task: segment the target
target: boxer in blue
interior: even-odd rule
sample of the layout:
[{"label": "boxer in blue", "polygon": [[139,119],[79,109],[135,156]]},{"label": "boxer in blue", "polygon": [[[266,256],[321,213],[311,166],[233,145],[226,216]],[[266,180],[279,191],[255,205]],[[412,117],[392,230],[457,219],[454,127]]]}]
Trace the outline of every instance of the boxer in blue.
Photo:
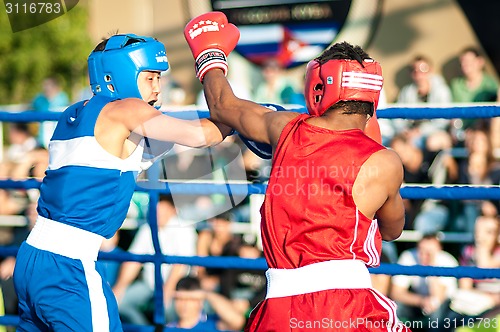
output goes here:
[{"label": "boxer in blue", "polygon": [[50,162],[41,186],[37,210],[39,215],[35,226],[19,250],[14,275],[15,288],[19,298],[20,322],[17,331],[122,331],[116,301],[109,285],[105,282],[97,256],[102,240],[113,236],[124,220],[136,185],[136,175],[153,162],[144,156],[160,157],[161,152],[148,149],[147,139],[164,142],[163,153],[174,143],[195,147],[211,146],[220,142],[231,132],[230,128],[207,119],[197,120],[181,120],[164,115],[152,106],[157,101],[160,90],[160,74],[169,68],[164,45],[153,38],[134,35],[115,35],[100,43],[91,53],[88,60],[90,82],[94,95],[90,100],[79,102],[71,106],[62,114],[49,145]]}]

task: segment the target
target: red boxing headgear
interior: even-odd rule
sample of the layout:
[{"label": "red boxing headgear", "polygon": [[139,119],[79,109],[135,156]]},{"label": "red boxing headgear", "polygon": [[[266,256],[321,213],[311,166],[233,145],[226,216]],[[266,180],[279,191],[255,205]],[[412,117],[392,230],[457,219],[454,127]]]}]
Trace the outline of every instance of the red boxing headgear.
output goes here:
[{"label": "red boxing headgear", "polygon": [[314,116],[320,116],[333,105],[339,101],[363,101],[373,103],[374,111],[376,110],[383,83],[382,71],[379,63],[371,59],[365,59],[362,66],[357,60],[334,59],[322,64],[315,60],[310,61],[307,65],[305,83],[305,96],[307,108],[310,114]]}]

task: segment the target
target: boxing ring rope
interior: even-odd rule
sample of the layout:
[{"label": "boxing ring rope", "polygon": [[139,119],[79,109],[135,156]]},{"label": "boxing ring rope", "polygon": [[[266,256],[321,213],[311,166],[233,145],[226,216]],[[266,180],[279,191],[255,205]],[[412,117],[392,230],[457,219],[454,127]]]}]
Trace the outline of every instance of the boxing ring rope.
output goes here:
[{"label": "boxing ring rope", "polygon": [[[382,263],[378,268],[369,268],[371,274],[400,275],[415,275],[415,270],[418,269],[418,275],[423,276],[433,276],[454,277],[459,278],[470,277],[476,279],[500,278],[500,269],[471,267],[464,266],[454,267],[447,267],[425,266],[420,265],[408,266],[386,263]],[[268,268],[264,258],[252,259],[248,259],[236,257],[194,256],[173,256],[161,255],[161,263],[172,264],[181,264],[195,266],[201,266],[209,268],[214,268],[256,270],[264,270]],[[108,260],[124,262],[127,261],[133,261],[143,263],[156,261],[156,255],[140,255],[128,253],[118,253],[100,252],[98,258],[101,260]],[[0,247],[0,257],[16,256],[18,248],[14,246]]]},{"label": "boxing ring rope", "polygon": [[[400,118],[417,120],[426,119],[437,119],[439,118],[446,119],[469,118],[467,119],[500,117],[500,104],[496,103],[477,103],[473,105],[469,104],[429,104],[425,107],[421,106],[403,106],[392,104],[385,108],[377,110],[377,117],[383,119],[395,119]],[[40,112],[29,110],[22,112],[18,112],[8,111],[0,109],[0,122],[27,122],[58,121],[61,112]],[[184,110],[168,111],[164,112],[172,116],[185,119],[196,119],[209,117],[209,112],[206,110],[200,110],[189,107]],[[307,112],[304,108],[295,108],[291,110],[301,113]]]},{"label": "boxing ring rope", "polygon": [[[181,264],[220,268],[266,269],[267,265],[264,259],[247,259],[235,257],[187,257],[162,255],[159,244],[157,229],[156,217],[156,205],[160,193],[181,193],[193,195],[223,193],[227,193],[227,184],[213,183],[189,183],[166,181],[164,188],[156,188],[152,183],[148,189],[148,182],[139,182],[135,190],[149,193],[148,222],[151,228],[155,255],[136,255],[129,253],[110,253],[100,252],[99,259],[104,260],[147,262],[155,262],[155,277],[157,281],[161,281],[161,263]],[[430,119],[483,118],[500,117],[500,104],[457,105],[420,107],[390,107],[378,110],[376,115],[380,118],[393,119],[397,118],[416,119]],[[404,185],[400,191],[403,198],[414,199],[436,199],[453,200],[474,199],[478,200],[487,199],[500,200],[500,186],[430,186]],[[446,276],[459,278],[470,277],[477,279],[500,278],[500,269],[485,269],[474,267],[456,267],[452,268],[424,266],[405,266],[383,263],[377,268],[371,268],[369,273],[378,274],[397,275]],[[0,122],[30,122],[57,121],[61,113],[57,112],[13,112],[0,110]],[[163,297],[162,282],[156,282],[154,297],[155,310],[153,320],[156,327],[135,326],[124,324],[125,331],[157,331],[160,326],[162,330],[165,323],[163,305]],[[264,194],[267,186],[263,183],[229,183],[233,195]],[[32,178],[25,180],[0,180],[0,189],[34,189],[39,188],[41,182]],[[186,119],[204,118],[210,116],[207,110],[188,110],[184,111],[167,112],[169,115]],[[18,321],[18,316],[0,316],[0,325],[16,325]],[[18,247],[0,247],[0,256],[4,257],[16,255]],[[185,331],[185,329],[171,328],[164,328],[169,331]],[[293,109],[302,113],[305,109]]]},{"label": "boxing ring rope", "polygon": [[[400,192],[403,198],[408,199],[427,199],[460,200],[468,199],[475,200],[500,200],[500,187],[492,185],[483,185],[479,186],[463,185],[430,186],[412,185],[406,184],[401,187]],[[264,194],[266,189],[267,185],[262,183],[222,183],[204,182],[190,183],[171,181],[167,181],[163,182],[166,188],[162,189],[147,188],[148,182],[137,181],[140,185],[136,186],[136,191],[145,192],[157,191],[159,193],[170,194],[168,193],[197,195],[216,194],[223,194],[227,193],[227,186],[230,186],[232,194],[236,195],[257,194]],[[36,189],[40,187],[41,181],[34,179],[26,180],[0,180],[0,189]]]}]

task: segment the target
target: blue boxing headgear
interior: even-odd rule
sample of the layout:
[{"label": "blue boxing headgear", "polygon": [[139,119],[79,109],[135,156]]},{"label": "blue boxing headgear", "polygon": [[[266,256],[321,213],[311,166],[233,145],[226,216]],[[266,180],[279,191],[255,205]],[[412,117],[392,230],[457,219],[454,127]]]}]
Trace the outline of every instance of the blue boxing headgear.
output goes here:
[{"label": "blue boxing headgear", "polygon": [[120,99],[133,97],[142,98],[137,85],[137,80],[140,72],[145,71],[166,71],[169,67],[165,48],[163,44],[157,40],[151,37],[139,36],[132,34],[116,35],[109,38],[106,43],[103,50],[93,51],[88,58],[88,67],[90,83],[93,93],[97,95],[101,95]]}]

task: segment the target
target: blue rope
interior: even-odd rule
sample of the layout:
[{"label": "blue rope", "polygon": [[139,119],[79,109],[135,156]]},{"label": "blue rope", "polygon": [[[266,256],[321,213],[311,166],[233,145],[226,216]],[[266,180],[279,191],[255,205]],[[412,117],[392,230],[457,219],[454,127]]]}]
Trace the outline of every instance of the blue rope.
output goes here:
[{"label": "blue rope", "polygon": [[26,180],[0,180],[0,189],[38,189],[42,182],[36,179],[28,179]]},{"label": "blue rope", "polygon": [[19,318],[18,316],[10,315],[6,315],[4,316],[0,316],[0,325],[7,326],[17,326],[19,323]]},{"label": "blue rope", "polygon": [[468,106],[434,107],[393,107],[377,110],[377,117],[381,118],[392,119],[400,118],[411,119],[436,119],[441,118],[448,119],[467,118],[471,119],[476,118],[491,118],[500,116],[500,105],[483,105],[479,106],[475,105],[473,106]]},{"label": "blue rope", "polygon": [[[377,110],[377,118],[394,119],[400,118],[407,119],[435,119],[442,118],[446,119],[469,118],[485,118],[500,117],[500,105],[493,104],[491,105],[450,106],[448,107],[424,107],[409,107],[393,106],[383,109]],[[183,119],[195,119],[208,118],[210,115],[207,110],[187,110],[189,111],[166,112],[167,115]],[[306,108],[296,108],[291,110],[292,111],[300,113],[307,113]]]},{"label": "blue rope", "polygon": [[[500,105],[492,103],[491,105],[467,105],[467,106],[452,104],[445,106],[441,106],[437,105],[433,107],[411,107],[391,106],[387,108],[377,110],[377,115],[379,118],[392,119],[400,118],[409,119],[432,119],[443,118],[447,119],[466,118],[491,118],[500,116]],[[0,110],[0,122],[29,122],[52,121],[57,121],[62,113],[59,112],[39,112],[30,110],[19,112],[4,111]],[[194,110],[182,111],[165,111],[164,113],[177,118],[186,119],[200,119],[209,117],[209,112],[206,110]],[[295,108],[290,111],[301,113],[307,113],[306,108]]]},{"label": "blue rope", "polygon": [[39,112],[31,110],[20,112],[0,111],[0,122],[24,122],[22,123],[31,122],[54,121],[58,121],[61,115],[61,112]]},{"label": "blue rope", "polygon": [[[158,262],[156,255],[133,255],[129,253],[113,253],[99,252],[99,260],[106,260],[129,261],[164,263],[173,264],[182,264],[194,266],[202,266],[212,268],[239,269],[254,270],[263,270],[267,269],[267,264],[264,258],[254,259],[250,259],[235,257],[225,257],[209,256],[205,257],[199,256],[169,256],[163,255]],[[370,268],[370,273],[376,274],[399,275],[442,276],[447,276],[459,278],[465,277],[469,277],[477,279],[496,278],[500,278],[500,269],[487,269],[475,267],[445,267],[423,266],[418,265],[410,266],[382,263],[378,268]],[[11,247],[0,247],[0,257],[13,256],[17,253],[17,247],[9,246]]]},{"label": "blue rope", "polygon": [[[224,183],[212,183],[208,182],[204,183],[180,182],[137,182],[136,190],[144,192],[152,191],[158,191],[162,193],[175,194],[203,195],[214,194],[228,194],[228,184]],[[249,194],[264,194],[267,187],[267,184],[257,183],[229,183],[232,195],[241,196],[245,196]]]},{"label": "blue rope", "polygon": [[[476,200],[500,200],[500,186],[440,186],[442,187],[429,186],[425,187],[413,185],[408,185],[401,188],[400,192],[403,198],[412,199],[428,199],[461,200],[467,199]],[[227,184],[212,183],[166,182],[137,182],[136,191],[178,194],[201,195],[216,194],[227,194]],[[268,184],[260,183],[230,183],[232,195],[264,194]],[[26,180],[0,180],[0,189],[28,189],[39,188],[41,182],[33,178]]]},{"label": "blue rope", "polygon": [[471,186],[444,186],[438,187],[430,186],[426,187],[418,186],[405,186],[400,189],[401,197],[409,199],[432,199],[455,200],[473,199],[478,200],[500,200],[500,186],[477,187]]},{"label": "blue rope", "polygon": [[405,266],[397,264],[392,264],[382,263],[378,268],[369,268],[370,273],[376,274],[397,275],[416,275],[424,277],[431,276],[437,276],[461,278],[467,277],[475,279],[489,279],[491,278],[496,279],[500,278],[500,269],[487,269],[470,266],[448,267],[425,266],[419,265],[409,266]]},{"label": "blue rope", "polygon": [[[160,330],[153,326],[140,325],[128,324],[123,324],[123,328],[124,332],[154,332]],[[0,326],[17,326],[20,320],[18,316],[10,315],[0,316]],[[163,330],[170,332],[184,332],[188,331],[199,332],[221,332],[221,330],[208,330],[205,328],[197,328],[187,329],[172,327],[164,327]]]}]

